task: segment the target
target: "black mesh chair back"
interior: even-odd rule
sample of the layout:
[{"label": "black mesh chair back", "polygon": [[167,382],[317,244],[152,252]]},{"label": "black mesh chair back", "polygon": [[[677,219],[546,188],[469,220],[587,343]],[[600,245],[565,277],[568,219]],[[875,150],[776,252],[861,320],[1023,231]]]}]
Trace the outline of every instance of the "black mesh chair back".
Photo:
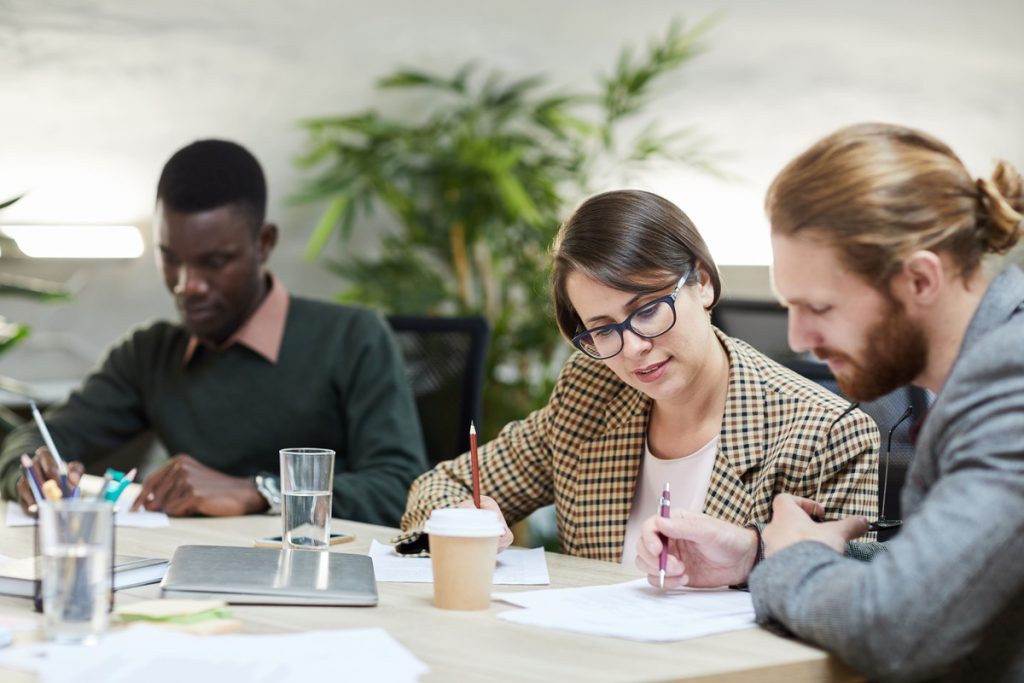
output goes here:
[{"label": "black mesh chair back", "polygon": [[787,337],[788,311],[775,301],[722,298],[711,312],[711,320],[714,325],[727,334],[745,341],[763,353],[776,360],[795,358],[796,354],[788,346]]},{"label": "black mesh chair back", "polygon": [[[888,487],[884,503],[884,515],[886,519],[901,519],[900,494],[914,450],[910,435],[911,425],[922,417],[928,409],[930,398],[925,390],[908,385],[897,389],[873,401],[860,403],[860,408],[876,422],[880,435],[879,470],[879,504],[882,504],[885,462],[888,434],[909,406],[913,409],[912,417],[899,425],[893,433],[889,464]],[[784,365],[839,395],[844,397],[835,378],[826,364],[816,361],[800,359],[783,360]],[[898,528],[879,532],[879,539],[884,540],[898,532]]]},{"label": "black mesh chair back", "polygon": [[481,317],[444,318],[396,315],[387,317],[396,338],[404,359],[408,376],[416,401],[428,458],[431,464],[457,456],[469,449],[468,429],[471,421],[475,422],[479,431],[481,422],[482,396],[490,331],[487,321]]}]

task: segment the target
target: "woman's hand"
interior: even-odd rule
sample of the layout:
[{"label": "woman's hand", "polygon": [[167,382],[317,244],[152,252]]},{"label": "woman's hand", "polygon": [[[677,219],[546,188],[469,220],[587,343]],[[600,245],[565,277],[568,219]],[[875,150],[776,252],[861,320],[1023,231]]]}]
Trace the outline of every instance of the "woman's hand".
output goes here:
[{"label": "woman's hand", "polygon": [[659,586],[659,561],[663,544],[667,544],[668,552],[666,563],[665,588],[690,587],[715,587],[745,583],[759,551],[756,534],[753,530],[710,517],[704,514],[676,509],[668,519],[652,515],[643,524],[637,547],[636,566],[647,574],[650,585]]},{"label": "woman's hand", "polygon": [[[498,547],[499,551],[504,549],[513,543],[514,537],[498,505],[495,500],[487,496],[481,496],[481,509],[491,510],[497,513],[499,518],[505,529],[504,533],[500,539]],[[472,498],[460,502],[456,507],[465,508],[475,508],[474,503]]]}]

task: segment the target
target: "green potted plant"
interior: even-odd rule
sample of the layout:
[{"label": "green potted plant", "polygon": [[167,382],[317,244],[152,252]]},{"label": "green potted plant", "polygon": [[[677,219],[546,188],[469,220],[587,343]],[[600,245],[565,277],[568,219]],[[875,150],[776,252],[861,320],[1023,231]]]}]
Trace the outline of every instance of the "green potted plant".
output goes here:
[{"label": "green potted plant", "polygon": [[[373,111],[304,121],[309,147],[298,163],[315,174],[295,201],[327,201],[327,208],[308,242],[307,257],[325,262],[347,285],[338,299],[377,307],[388,313],[452,315],[483,314],[490,322],[493,333],[485,394],[484,437],[545,402],[566,352],[550,314],[547,293],[548,249],[566,211],[590,192],[597,168],[637,168],[659,158],[711,169],[692,130],[663,131],[652,121],[635,132],[658,84],[699,53],[709,21],[687,30],[675,23],[640,55],[624,48],[612,73],[601,77],[592,93],[552,89],[540,74],[514,79],[488,73],[471,62],[449,76],[403,68],[379,80],[378,87],[403,93],[422,114],[400,117]],[[388,221],[373,255],[325,257],[325,249],[334,234],[343,248],[356,230],[372,230],[381,219]]]},{"label": "green potted plant", "polygon": [[[30,297],[45,301],[54,300],[66,300],[69,296],[64,288],[44,281],[33,278],[8,274],[0,274],[0,295]],[[29,335],[30,328],[22,323],[11,321],[0,314],[0,355],[8,351]],[[0,404],[0,438],[23,421],[18,415],[6,407]],[[27,395],[29,388],[19,381],[0,375],[0,389]],[[21,199],[23,194],[0,202],[0,210],[7,208]]]}]

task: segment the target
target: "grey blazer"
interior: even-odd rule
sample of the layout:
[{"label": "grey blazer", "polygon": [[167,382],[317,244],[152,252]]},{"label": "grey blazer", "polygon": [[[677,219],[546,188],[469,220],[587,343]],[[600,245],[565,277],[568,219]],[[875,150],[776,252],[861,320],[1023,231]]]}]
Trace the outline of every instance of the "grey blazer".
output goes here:
[{"label": "grey blazer", "polygon": [[1024,273],[1012,265],[993,280],[970,324],[957,359],[922,427],[902,496],[905,523],[901,532],[867,563],[841,556],[819,543],[805,542],[790,547],[761,562],[748,581],[760,623],[776,619],[798,636],[831,650],[871,680],[1024,681]]}]

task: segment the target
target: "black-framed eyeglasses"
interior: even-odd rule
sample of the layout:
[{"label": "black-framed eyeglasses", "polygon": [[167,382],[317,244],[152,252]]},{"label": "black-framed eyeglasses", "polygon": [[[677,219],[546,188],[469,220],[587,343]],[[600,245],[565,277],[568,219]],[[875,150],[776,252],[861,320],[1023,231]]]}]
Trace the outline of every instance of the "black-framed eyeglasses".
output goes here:
[{"label": "black-framed eyeglasses", "polygon": [[608,359],[620,353],[623,347],[623,332],[628,329],[638,336],[647,339],[655,338],[668,332],[676,322],[675,302],[679,293],[694,271],[692,264],[679,280],[675,288],[670,294],[652,301],[635,310],[620,323],[607,324],[581,332],[573,337],[572,342],[579,350],[594,359]]}]

